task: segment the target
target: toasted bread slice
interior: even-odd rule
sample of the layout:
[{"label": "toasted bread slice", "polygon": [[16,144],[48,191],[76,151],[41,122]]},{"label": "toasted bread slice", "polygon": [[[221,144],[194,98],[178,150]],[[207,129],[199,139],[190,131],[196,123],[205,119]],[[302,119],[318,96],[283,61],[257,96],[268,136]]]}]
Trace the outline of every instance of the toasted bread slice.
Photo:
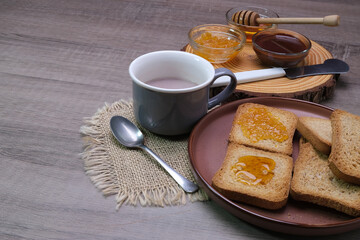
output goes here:
[{"label": "toasted bread slice", "polygon": [[330,168],[336,176],[348,182],[360,185],[360,116],[355,115],[341,110],[335,109],[332,114],[330,118],[332,127],[332,149],[329,158],[329,164]]},{"label": "toasted bread slice", "polygon": [[[265,151],[230,142],[228,146],[226,157],[220,169],[217,171],[212,180],[212,184],[215,189],[226,197],[232,200],[242,202],[264,208],[269,209],[278,209],[282,207],[286,204],[288,198],[293,164],[293,159],[288,155],[270,152]],[[233,168],[236,163],[238,163],[239,158],[246,156],[254,156],[268,158],[272,159],[275,163],[275,168],[271,171],[273,174],[268,183],[249,184],[241,181],[237,178]]]},{"label": "toasted bread slice", "polygon": [[315,149],[309,142],[305,142],[304,138],[300,138],[300,148],[299,155],[295,163],[293,177],[291,183],[290,196],[294,199],[314,203],[322,206],[329,207],[353,216],[360,216],[360,186],[346,182],[338,178],[333,174],[328,165],[328,156],[315,150]]},{"label": "toasted bread slice", "polygon": [[325,119],[321,118],[304,116],[305,117],[299,117],[297,125],[297,129],[301,134],[305,138],[319,151],[325,154],[330,154],[332,137],[332,129],[330,119]]},{"label": "toasted bread slice", "polygon": [[[237,110],[233,120],[232,127],[229,138],[230,141],[264,150],[281,153],[289,155],[293,154],[292,153],[292,144],[294,133],[295,132],[298,118],[294,113],[284,110],[259,104],[251,103],[246,103],[239,106]],[[272,135],[277,131],[271,126],[267,124],[263,124],[255,121],[254,126],[249,132],[255,137],[259,136],[255,130],[261,133],[260,134],[269,132],[270,137],[266,136],[254,141],[250,135],[250,137],[246,135],[243,126],[238,123],[245,119],[245,117],[254,109],[263,109],[269,113],[270,119],[274,119],[279,121],[285,129],[282,131],[284,132],[281,136],[286,136],[286,139],[274,139]],[[265,130],[255,128],[259,127],[264,126]],[[251,122],[247,120],[243,122]],[[269,131],[266,129],[267,127]]]}]

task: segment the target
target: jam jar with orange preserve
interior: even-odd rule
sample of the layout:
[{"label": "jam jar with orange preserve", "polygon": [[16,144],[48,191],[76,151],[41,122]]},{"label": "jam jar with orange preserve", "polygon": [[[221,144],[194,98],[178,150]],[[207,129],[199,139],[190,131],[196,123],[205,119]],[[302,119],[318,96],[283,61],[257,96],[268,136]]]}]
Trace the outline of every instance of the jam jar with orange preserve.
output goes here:
[{"label": "jam jar with orange preserve", "polygon": [[237,56],[237,55],[243,46],[245,42],[245,34],[238,30],[232,28],[226,25],[216,24],[206,24],[195,27],[189,31],[188,38],[189,36],[189,44],[194,54],[198,55],[204,58],[210,62],[216,64],[223,63],[232,59]]},{"label": "jam jar with orange preserve", "polygon": [[258,57],[264,64],[269,66],[284,67],[292,67],[298,65],[308,54],[311,47],[311,42],[308,38],[301,34],[289,30],[279,29],[269,29],[256,33],[253,37],[253,48]]}]

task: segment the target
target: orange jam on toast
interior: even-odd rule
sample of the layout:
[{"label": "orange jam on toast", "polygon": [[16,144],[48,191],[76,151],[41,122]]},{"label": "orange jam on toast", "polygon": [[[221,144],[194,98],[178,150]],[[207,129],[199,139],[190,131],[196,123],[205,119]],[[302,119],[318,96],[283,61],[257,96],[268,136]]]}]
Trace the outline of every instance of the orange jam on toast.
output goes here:
[{"label": "orange jam on toast", "polygon": [[274,174],[273,170],[274,170],[276,164],[274,160],[269,158],[256,156],[244,156],[239,158],[237,163],[234,164],[231,168],[231,170],[234,174],[236,181],[238,181],[250,185],[256,185],[260,184],[265,185],[273,178]]},{"label": "orange jam on toast", "polygon": [[282,142],[288,139],[287,130],[285,126],[265,108],[261,107],[254,107],[249,109],[246,113],[241,116],[237,123],[241,126],[241,129],[245,137],[249,138],[253,142],[255,143],[259,141],[268,139],[277,141]]}]

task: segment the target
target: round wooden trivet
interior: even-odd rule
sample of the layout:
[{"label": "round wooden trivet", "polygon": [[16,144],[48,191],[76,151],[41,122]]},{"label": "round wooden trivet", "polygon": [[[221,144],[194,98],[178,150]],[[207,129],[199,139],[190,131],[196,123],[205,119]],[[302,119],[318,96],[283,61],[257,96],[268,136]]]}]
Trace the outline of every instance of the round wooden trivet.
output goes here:
[{"label": "round wooden trivet", "polygon": [[[247,97],[270,96],[274,96],[294,98],[310,101],[318,103],[332,96],[336,82],[334,75],[317,75],[291,80],[285,77],[278,78],[249,83],[238,84],[233,96],[230,97],[229,101]],[[215,68],[225,67],[235,72],[240,72],[268,68],[267,66],[263,65],[257,57],[252,47],[251,43],[247,43],[236,57],[230,61],[220,64],[213,64]],[[298,66],[310,65],[323,63],[327,59],[332,58],[332,54],[316,42],[312,41],[312,47],[308,55]],[[192,48],[188,45],[183,48],[187,52],[193,52]],[[216,94],[222,90],[222,88],[214,88],[212,94]]]}]

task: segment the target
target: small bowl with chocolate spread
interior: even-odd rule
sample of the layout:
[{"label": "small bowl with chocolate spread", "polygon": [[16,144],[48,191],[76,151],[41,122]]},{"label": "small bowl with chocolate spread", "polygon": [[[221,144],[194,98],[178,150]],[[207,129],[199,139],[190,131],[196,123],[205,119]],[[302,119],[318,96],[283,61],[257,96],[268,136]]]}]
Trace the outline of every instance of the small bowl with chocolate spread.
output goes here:
[{"label": "small bowl with chocolate spread", "polygon": [[299,64],[308,54],[311,47],[311,42],[308,38],[301,34],[293,31],[282,29],[269,29],[258,32],[254,35],[252,39],[253,48],[258,57],[264,65],[279,67],[293,67]]}]

